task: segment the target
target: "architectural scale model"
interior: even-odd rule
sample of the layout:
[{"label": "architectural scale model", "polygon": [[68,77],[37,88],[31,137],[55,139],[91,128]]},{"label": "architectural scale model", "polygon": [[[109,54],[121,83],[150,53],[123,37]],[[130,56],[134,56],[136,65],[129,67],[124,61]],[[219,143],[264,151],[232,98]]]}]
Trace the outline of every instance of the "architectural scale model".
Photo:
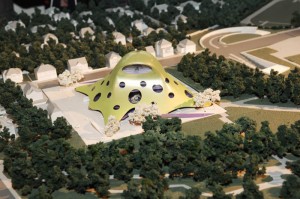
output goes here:
[{"label": "architectural scale model", "polygon": [[199,199],[217,198],[224,199],[250,199],[300,198],[300,47],[300,0],[245,0],[241,1],[219,0],[127,0],[61,0],[41,1],[41,5],[35,5],[36,1],[0,0],[0,198],[53,199],[76,198],[105,198],[146,199],[150,198]]}]

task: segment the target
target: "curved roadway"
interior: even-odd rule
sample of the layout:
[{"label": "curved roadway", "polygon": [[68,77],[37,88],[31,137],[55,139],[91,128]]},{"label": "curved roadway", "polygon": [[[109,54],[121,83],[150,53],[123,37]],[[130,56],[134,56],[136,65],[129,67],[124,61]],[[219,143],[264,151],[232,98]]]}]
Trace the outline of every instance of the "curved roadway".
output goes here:
[{"label": "curved roadway", "polygon": [[[212,53],[216,53],[218,55],[222,55],[227,58],[234,56],[237,57],[246,61],[245,59],[240,53],[244,51],[248,51],[254,49],[265,47],[284,40],[298,36],[300,36],[300,28],[296,28],[298,29],[294,29],[268,35],[256,38],[251,39],[244,41],[231,44],[228,45],[220,43],[219,39],[226,34],[222,34],[216,35],[206,38],[203,42],[204,47],[209,49]],[[228,34],[230,33],[225,33]]]}]

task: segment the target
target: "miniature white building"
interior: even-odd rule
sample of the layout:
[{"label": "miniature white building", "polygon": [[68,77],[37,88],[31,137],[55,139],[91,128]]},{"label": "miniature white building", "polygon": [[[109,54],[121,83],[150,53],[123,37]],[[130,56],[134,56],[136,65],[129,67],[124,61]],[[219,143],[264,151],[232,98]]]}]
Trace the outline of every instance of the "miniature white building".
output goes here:
[{"label": "miniature white building", "polygon": [[83,38],[84,38],[86,33],[89,33],[91,36],[94,35],[94,31],[89,27],[83,27],[85,28],[81,28],[79,32],[80,37]]},{"label": "miniature white building", "polygon": [[43,25],[38,25],[31,28],[31,32],[33,33],[37,33],[38,28],[45,28],[46,26],[51,30],[56,30],[56,27],[51,26],[53,25],[47,24],[41,24]]},{"label": "miniature white building", "polygon": [[51,33],[48,33],[43,36],[44,44],[48,44],[48,41],[51,39],[55,41],[55,44],[58,44],[58,39],[55,35]]},{"label": "miniature white building", "polygon": [[92,11],[82,11],[84,12],[80,12],[79,15],[81,17],[89,15],[93,15]]},{"label": "miniature white building", "polygon": [[34,69],[35,76],[37,80],[42,81],[54,79],[58,78],[57,77],[57,72],[55,67],[49,64],[41,64],[40,66]]},{"label": "miniature white building", "polygon": [[3,71],[3,79],[5,82],[8,78],[9,79],[14,82],[16,83],[20,83],[23,82],[23,74],[21,69],[17,68],[10,68],[10,69]]},{"label": "miniature white building", "polygon": [[45,98],[46,98],[44,95],[43,91],[40,89],[39,89],[37,85],[31,82],[27,82],[23,89],[23,94],[27,99],[31,99],[33,103],[34,104],[35,104],[39,102],[44,102],[44,103],[46,102]]},{"label": "miniature white building", "polygon": [[126,45],[126,38],[122,33],[118,32],[114,32],[112,33],[115,39],[113,40],[117,43],[119,43],[119,41],[122,45]]},{"label": "miniature white building", "polygon": [[16,21],[9,21],[5,27],[5,31],[10,31],[8,30],[16,31],[16,30],[18,23],[21,27],[25,27],[25,24],[20,20]]},{"label": "miniature white building", "polygon": [[169,33],[163,28],[157,28],[156,31],[156,33],[160,33],[158,32],[162,31],[165,33]]},{"label": "miniature white building", "polygon": [[110,17],[106,17],[106,19],[111,26],[115,27],[115,25],[113,21]]},{"label": "miniature white building", "polygon": [[110,68],[114,68],[121,59],[121,56],[117,53],[112,51],[112,52],[109,53],[105,55],[106,59],[106,67]]},{"label": "miniature white building", "polygon": [[187,1],[183,3],[181,3],[179,7],[183,8],[178,10],[184,11],[183,10],[184,8],[187,4],[191,4],[194,8],[196,10],[200,12],[200,7],[201,3],[200,2],[196,2],[192,0],[188,0],[190,1]]},{"label": "miniature white building", "polygon": [[180,14],[178,15],[177,15],[173,21],[170,23],[173,25],[175,25],[176,30],[178,28],[177,24],[180,19],[183,23],[187,23],[187,18],[189,18],[184,15]]},{"label": "miniature white building", "polygon": [[143,30],[143,34],[144,36],[148,36],[151,32],[155,31],[153,28],[149,27]]},{"label": "miniature white building", "polygon": [[44,14],[47,15],[51,17],[55,14],[55,12],[59,11],[59,9],[55,7],[50,7],[44,10]]},{"label": "miniature white building", "polygon": [[70,72],[74,72],[78,70],[82,72],[83,73],[87,72],[88,70],[89,72],[89,69],[87,61],[85,57],[79,57],[81,58],[70,59],[67,61],[68,69]]},{"label": "miniature white building", "polygon": [[146,52],[147,52],[154,56],[155,58],[156,56],[156,54],[154,49],[153,46],[149,46],[145,47]]},{"label": "miniature white building", "polygon": [[172,46],[172,43],[164,39],[161,40],[156,42],[155,44],[156,56],[159,57],[165,57],[174,55],[174,50]]},{"label": "miniature white building", "polygon": [[196,44],[192,41],[188,39],[183,39],[185,40],[180,41],[178,45],[177,46],[177,53],[184,53],[182,54],[192,53],[196,51]]},{"label": "miniature white building", "polygon": [[161,4],[157,5],[155,4],[151,9],[151,11],[152,13],[155,8],[158,9],[159,14],[162,12],[168,12],[168,5],[166,4]]},{"label": "miniature white building", "polygon": [[131,23],[132,27],[134,26],[140,31],[141,31],[142,34],[143,30],[147,28],[148,26],[144,23],[142,19],[140,20],[136,20]]},{"label": "miniature white building", "polygon": [[0,105],[0,116],[2,116],[6,115],[6,111],[4,107]]},{"label": "miniature white building", "polygon": [[70,14],[68,13],[61,12],[53,15],[53,20],[56,22],[60,21],[62,19],[66,19],[70,20]]},{"label": "miniature white building", "polygon": [[52,122],[53,122],[59,117],[64,117],[63,113],[62,112],[57,106],[57,105],[51,102],[49,102],[47,109],[47,110]]}]

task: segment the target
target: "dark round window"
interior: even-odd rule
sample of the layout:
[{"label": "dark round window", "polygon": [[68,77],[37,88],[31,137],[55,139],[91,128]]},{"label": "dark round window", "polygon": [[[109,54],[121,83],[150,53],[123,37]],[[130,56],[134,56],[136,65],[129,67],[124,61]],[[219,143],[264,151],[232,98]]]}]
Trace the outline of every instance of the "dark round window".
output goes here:
[{"label": "dark round window", "polygon": [[115,105],[113,108],[115,110],[117,110],[121,107],[119,105]]},{"label": "dark round window", "polygon": [[193,96],[189,91],[185,90],[185,93],[187,97],[192,98]]},{"label": "dark round window", "polygon": [[169,98],[174,98],[174,93],[171,92],[168,94]]},{"label": "dark round window", "polygon": [[101,83],[101,86],[104,82],[104,79]]},{"label": "dark round window", "polygon": [[163,87],[160,85],[153,85],[152,90],[153,88],[153,91],[157,93],[161,93],[163,91]]},{"label": "dark round window", "polygon": [[98,101],[101,96],[101,93],[97,93],[99,94],[96,94],[94,98],[94,102]]},{"label": "dark round window", "polygon": [[108,86],[110,82],[108,81],[106,84],[106,86]]},{"label": "dark round window", "polygon": [[130,103],[135,104],[139,102],[141,100],[142,96],[141,92],[139,90],[136,89],[132,90],[129,94],[128,99]]},{"label": "dark round window", "polygon": [[167,78],[165,78],[165,82],[168,83],[169,83],[169,79]]},{"label": "dark round window", "polygon": [[119,85],[119,87],[124,88],[125,86],[125,82],[120,82]]},{"label": "dark round window", "polygon": [[146,82],[145,81],[141,81],[140,84],[141,87],[145,87],[146,86]]},{"label": "dark round window", "polygon": [[175,81],[173,82],[177,85],[179,84]]},{"label": "dark round window", "polygon": [[109,92],[107,96],[107,98],[110,98],[111,96],[111,92]]}]

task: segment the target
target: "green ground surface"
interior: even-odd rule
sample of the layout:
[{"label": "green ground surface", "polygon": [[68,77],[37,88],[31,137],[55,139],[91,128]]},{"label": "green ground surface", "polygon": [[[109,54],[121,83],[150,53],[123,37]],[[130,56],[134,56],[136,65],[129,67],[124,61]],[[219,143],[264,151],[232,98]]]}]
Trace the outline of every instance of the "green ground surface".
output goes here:
[{"label": "green ground surface", "polygon": [[298,108],[295,104],[291,102],[283,103],[275,103],[275,104],[270,102],[267,98],[263,98],[265,99],[257,99],[245,102],[245,104],[251,104],[264,105],[268,105],[282,107],[287,107]]},{"label": "green ground surface", "polygon": [[177,71],[176,67],[167,67],[169,68],[165,68],[166,72],[167,72],[176,78],[184,83],[197,91],[202,91],[205,89],[198,83],[196,83],[191,79],[187,77],[184,77],[182,73],[178,71]]},{"label": "green ground surface", "polygon": [[216,132],[214,131],[219,130],[223,127],[224,123],[219,119],[220,117],[220,115],[215,115],[210,117],[209,117],[192,121],[191,122],[183,123],[182,126],[182,131],[183,131],[185,135],[197,135],[201,137],[203,140],[205,137],[205,132],[209,131]]},{"label": "green ground surface", "polygon": [[290,61],[300,65],[300,54],[296,55],[287,57],[285,58]]},{"label": "green ground surface", "polygon": [[269,125],[271,129],[275,134],[277,131],[278,126],[284,124],[289,125],[300,119],[300,112],[277,111],[264,110],[260,109],[245,108],[237,107],[226,107],[228,108],[224,108],[227,110],[228,118],[233,121],[234,121],[241,117],[245,116],[250,118],[256,121],[258,130],[261,126],[261,122],[266,120],[269,121]]},{"label": "green ground surface", "polygon": [[231,35],[223,38],[221,41],[227,44],[230,44],[246,40],[259,37],[261,35],[253,34],[234,34],[236,35]]},{"label": "green ground surface", "polygon": [[265,47],[260,49],[248,52],[246,53],[248,53],[255,56],[271,62],[282,65],[289,67],[292,69],[294,69],[296,66],[275,56],[271,55],[273,53],[277,52],[276,50],[269,48]]},{"label": "green ground surface", "polygon": [[72,129],[71,135],[72,137],[66,141],[68,142],[68,143],[75,148],[85,148],[86,146],[86,145],[79,135],[76,131]]},{"label": "green ground surface", "polygon": [[281,187],[273,187],[275,188],[271,188],[263,190],[262,190],[264,197],[264,199],[278,199],[280,194]]},{"label": "green ground surface", "polygon": [[267,21],[267,23],[263,26],[268,26],[289,25],[292,17],[292,13],[295,11],[299,10],[300,2],[293,3],[294,0],[285,0],[277,3],[264,11],[256,16],[250,21],[256,25],[260,25],[264,22]]},{"label": "green ground surface", "polygon": [[60,190],[53,192],[52,195],[54,199],[95,199],[99,198],[95,195],[91,193],[81,194],[78,193],[74,191],[70,191],[66,189],[60,189]]}]

